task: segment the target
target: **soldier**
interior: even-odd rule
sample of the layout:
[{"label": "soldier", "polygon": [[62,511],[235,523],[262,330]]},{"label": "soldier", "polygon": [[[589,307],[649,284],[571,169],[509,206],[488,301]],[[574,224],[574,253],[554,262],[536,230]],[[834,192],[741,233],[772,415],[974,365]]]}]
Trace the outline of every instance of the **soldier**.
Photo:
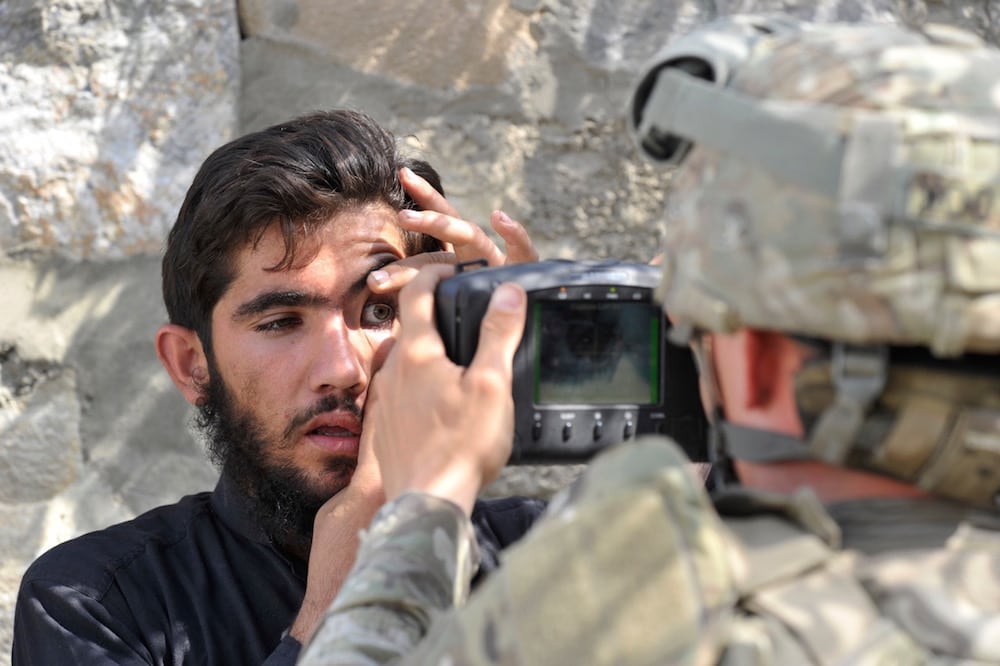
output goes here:
[{"label": "soldier", "polygon": [[[1000,223],[1000,53],[965,33],[935,26],[920,33],[889,25],[803,25],[787,19],[735,17],[705,27],[665,49],[636,90],[630,119],[645,154],[677,165],[667,211],[662,302],[699,361],[704,402],[712,418],[714,471],[721,488],[710,502],[674,445],[651,439],[605,451],[505,558],[503,567],[463,605],[475,551],[468,527],[469,489],[452,482],[472,465],[488,479],[499,465],[485,448],[462,448],[464,427],[481,442],[509,424],[510,405],[502,400],[524,301],[517,289],[503,287],[484,323],[482,352],[465,375],[445,360],[429,314],[434,275],[427,271],[406,290],[401,302],[404,334],[416,338],[398,347],[375,382],[377,414],[401,402],[406,383],[432,377],[445,390],[402,425],[383,416],[372,431],[390,501],[373,521],[354,570],[304,654],[303,664],[376,663],[403,656],[413,663],[773,664],[1000,663]],[[385,463],[404,447],[413,461],[395,476]],[[471,396],[461,417],[446,418],[455,396]]]}]

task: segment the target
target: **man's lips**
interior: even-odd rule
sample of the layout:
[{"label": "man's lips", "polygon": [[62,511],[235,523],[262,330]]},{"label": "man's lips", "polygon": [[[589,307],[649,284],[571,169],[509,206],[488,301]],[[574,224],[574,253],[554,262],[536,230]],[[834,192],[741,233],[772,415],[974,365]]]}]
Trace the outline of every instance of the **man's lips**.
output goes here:
[{"label": "man's lips", "polygon": [[315,446],[331,453],[354,457],[358,455],[361,428],[361,421],[352,414],[334,412],[320,415],[310,421],[304,428],[306,438]]},{"label": "man's lips", "polygon": [[313,435],[331,437],[349,437],[356,436],[357,434],[345,428],[328,426],[322,426],[312,430],[309,434]]}]

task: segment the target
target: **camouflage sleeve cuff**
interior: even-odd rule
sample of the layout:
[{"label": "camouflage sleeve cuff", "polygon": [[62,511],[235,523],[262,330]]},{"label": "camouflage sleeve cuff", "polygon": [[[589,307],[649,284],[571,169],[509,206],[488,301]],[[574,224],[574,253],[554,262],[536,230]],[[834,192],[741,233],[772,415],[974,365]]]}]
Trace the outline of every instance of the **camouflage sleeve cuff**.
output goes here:
[{"label": "camouflage sleeve cuff", "polygon": [[363,532],[355,565],[302,656],[300,664],[313,665],[331,663],[383,663],[404,654],[424,636],[435,613],[465,602],[468,595],[470,581],[479,564],[479,552],[470,520],[458,506],[446,500],[422,493],[407,493],[384,505],[376,514],[368,530]]}]

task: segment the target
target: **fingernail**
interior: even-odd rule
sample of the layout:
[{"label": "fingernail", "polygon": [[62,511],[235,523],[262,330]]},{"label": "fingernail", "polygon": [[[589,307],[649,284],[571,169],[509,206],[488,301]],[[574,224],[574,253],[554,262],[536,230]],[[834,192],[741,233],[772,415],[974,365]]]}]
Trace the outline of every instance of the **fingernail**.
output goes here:
[{"label": "fingernail", "polygon": [[399,214],[402,219],[408,221],[416,221],[420,220],[422,216],[421,212],[415,210],[409,209],[401,210]]},{"label": "fingernail", "polygon": [[502,284],[495,290],[491,300],[492,305],[497,308],[504,311],[515,311],[520,308],[523,298],[523,291],[514,286],[509,284]]},{"label": "fingernail", "polygon": [[389,275],[387,271],[379,269],[369,273],[369,277],[377,284],[381,284],[387,281],[389,277]]},{"label": "fingernail", "polygon": [[499,218],[503,223],[508,225],[513,224],[513,220],[502,210],[498,210]]},{"label": "fingernail", "polygon": [[405,178],[413,178],[417,175],[408,167],[403,167],[401,170]]}]

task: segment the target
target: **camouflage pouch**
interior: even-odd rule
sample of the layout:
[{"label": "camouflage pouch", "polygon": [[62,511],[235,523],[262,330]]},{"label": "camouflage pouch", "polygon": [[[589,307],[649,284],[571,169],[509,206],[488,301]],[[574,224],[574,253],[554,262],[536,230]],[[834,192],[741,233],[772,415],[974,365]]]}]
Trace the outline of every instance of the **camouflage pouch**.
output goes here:
[{"label": "camouflage pouch", "polygon": [[725,523],[738,542],[742,587],[738,615],[721,666],[771,665],[896,664],[916,665],[927,663],[928,655],[895,622],[884,616],[856,575],[853,553],[833,549],[840,535],[829,531],[832,522],[813,493],[804,492],[785,499],[786,507],[777,506],[776,496],[767,496],[756,514],[744,503],[738,516],[726,516]]},{"label": "camouflage pouch", "polygon": [[943,547],[885,553],[862,560],[858,567],[858,577],[881,609],[930,651],[940,655],[949,655],[950,663],[973,664],[1000,664],[1000,549],[1000,533],[996,528],[994,516],[990,516],[994,524],[984,528],[966,522],[959,525],[955,533]]}]

